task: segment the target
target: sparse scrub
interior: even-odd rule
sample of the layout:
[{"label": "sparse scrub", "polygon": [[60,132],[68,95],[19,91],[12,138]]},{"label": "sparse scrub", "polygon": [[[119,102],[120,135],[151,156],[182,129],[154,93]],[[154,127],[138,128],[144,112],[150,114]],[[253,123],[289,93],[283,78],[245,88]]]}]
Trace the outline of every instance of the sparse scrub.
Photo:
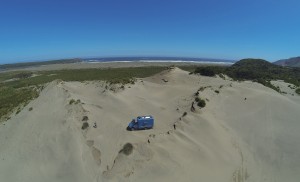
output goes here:
[{"label": "sparse scrub", "polygon": [[81,128],[83,130],[84,130],[89,127],[89,126],[88,122],[84,122]]},{"label": "sparse scrub", "polygon": [[185,117],[187,114],[187,112],[184,112],[182,116],[183,117]]},{"label": "sparse scrub", "polygon": [[[38,97],[40,91],[43,90],[45,84],[55,80],[59,79],[63,81],[88,81],[99,80],[115,82],[119,82],[123,84],[129,83],[134,84],[136,78],[142,78],[150,76],[158,73],[166,69],[164,67],[138,67],[134,68],[129,68],[89,69],[67,70],[43,71],[38,71],[33,73],[38,76],[32,77],[33,72],[6,72],[0,73],[0,119],[10,114],[18,107],[24,103],[26,103],[35,98]],[[23,67],[31,65],[38,65],[42,63],[24,63],[8,65],[2,65],[3,69],[10,68],[19,67]],[[64,61],[67,63],[78,62],[75,58],[74,60],[66,60],[52,61],[46,63],[53,64],[60,63]],[[7,82],[2,82],[6,80],[13,79],[18,77],[18,79]],[[77,101],[69,101],[69,104],[73,104]]]},{"label": "sparse scrub", "polygon": [[225,80],[225,76],[223,74],[219,74],[219,77],[223,79],[224,80]]},{"label": "sparse scrub", "polygon": [[27,110],[32,111],[34,109],[31,107]]},{"label": "sparse scrub", "polygon": [[133,149],[133,145],[130,143],[126,143],[123,147],[119,152],[120,153],[122,153],[128,156],[129,155],[132,153]]},{"label": "sparse scrub", "polygon": [[215,90],[215,93],[219,94],[221,92],[219,90]]}]

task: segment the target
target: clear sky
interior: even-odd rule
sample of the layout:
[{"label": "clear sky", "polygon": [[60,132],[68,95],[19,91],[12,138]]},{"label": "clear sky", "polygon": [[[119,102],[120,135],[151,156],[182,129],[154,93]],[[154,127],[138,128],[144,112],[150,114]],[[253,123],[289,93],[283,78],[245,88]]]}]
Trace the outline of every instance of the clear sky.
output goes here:
[{"label": "clear sky", "polygon": [[250,57],[266,59],[270,61],[296,56],[300,56],[300,0],[294,0],[72,0],[0,0],[0,64],[4,63],[77,57],[132,56],[178,56],[195,57],[237,59]]}]

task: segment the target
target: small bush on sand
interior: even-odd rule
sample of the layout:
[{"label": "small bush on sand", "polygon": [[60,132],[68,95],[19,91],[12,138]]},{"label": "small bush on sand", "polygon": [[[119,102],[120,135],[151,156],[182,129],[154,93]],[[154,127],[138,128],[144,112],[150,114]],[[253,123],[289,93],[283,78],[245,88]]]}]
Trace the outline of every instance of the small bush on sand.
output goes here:
[{"label": "small bush on sand", "polygon": [[187,112],[184,112],[182,116],[183,117],[185,117],[187,114]]},{"label": "small bush on sand", "polygon": [[300,88],[298,88],[294,91],[299,95],[300,95]]},{"label": "small bush on sand", "polygon": [[200,87],[198,91],[202,91],[201,92],[205,90],[205,87]]},{"label": "small bush on sand", "polygon": [[32,111],[34,109],[31,107],[30,106],[29,111]]},{"label": "small bush on sand", "polygon": [[215,93],[219,94],[220,93],[219,90],[215,90]]},{"label": "small bush on sand", "polygon": [[76,102],[74,99],[71,99],[69,102],[70,106],[71,105]]},{"label": "small bush on sand", "polygon": [[88,116],[83,116],[82,121],[88,121],[89,120]]},{"label": "small bush on sand", "polygon": [[205,100],[201,99],[200,99],[197,104],[200,108],[202,108],[206,106],[206,104]]},{"label": "small bush on sand", "polygon": [[19,114],[21,112],[21,108],[18,108],[16,112],[16,114]]},{"label": "small bush on sand", "polygon": [[89,127],[89,124],[86,122],[84,122],[81,129],[84,130]]},{"label": "small bush on sand", "polygon": [[195,100],[197,102],[199,102],[201,99],[198,97],[196,97]]},{"label": "small bush on sand", "polygon": [[123,147],[119,152],[120,153],[122,153],[126,155],[130,155],[132,153],[133,149],[133,145],[130,143],[126,143]]}]

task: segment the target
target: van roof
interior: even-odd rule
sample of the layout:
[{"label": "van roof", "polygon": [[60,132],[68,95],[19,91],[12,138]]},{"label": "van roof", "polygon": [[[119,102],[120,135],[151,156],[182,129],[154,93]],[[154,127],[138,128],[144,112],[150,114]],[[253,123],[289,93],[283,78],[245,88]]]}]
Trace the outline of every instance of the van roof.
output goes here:
[{"label": "van roof", "polygon": [[139,116],[136,118],[143,119],[149,119],[153,117],[150,115],[146,116]]}]

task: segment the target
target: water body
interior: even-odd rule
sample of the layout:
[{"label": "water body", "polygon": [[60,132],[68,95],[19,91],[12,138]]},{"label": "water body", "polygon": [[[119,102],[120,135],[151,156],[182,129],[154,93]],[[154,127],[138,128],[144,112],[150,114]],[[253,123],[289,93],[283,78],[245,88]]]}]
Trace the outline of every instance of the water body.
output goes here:
[{"label": "water body", "polygon": [[183,62],[190,63],[199,63],[222,64],[228,64],[230,65],[235,63],[237,61],[233,60],[218,59],[202,58],[197,58],[179,57],[108,57],[104,58],[87,58],[83,59],[82,58],[83,62],[92,63],[99,63],[99,62],[103,63],[108,62],[106,63],[117,62],[163,62],[170,62],[179,63]]}]

